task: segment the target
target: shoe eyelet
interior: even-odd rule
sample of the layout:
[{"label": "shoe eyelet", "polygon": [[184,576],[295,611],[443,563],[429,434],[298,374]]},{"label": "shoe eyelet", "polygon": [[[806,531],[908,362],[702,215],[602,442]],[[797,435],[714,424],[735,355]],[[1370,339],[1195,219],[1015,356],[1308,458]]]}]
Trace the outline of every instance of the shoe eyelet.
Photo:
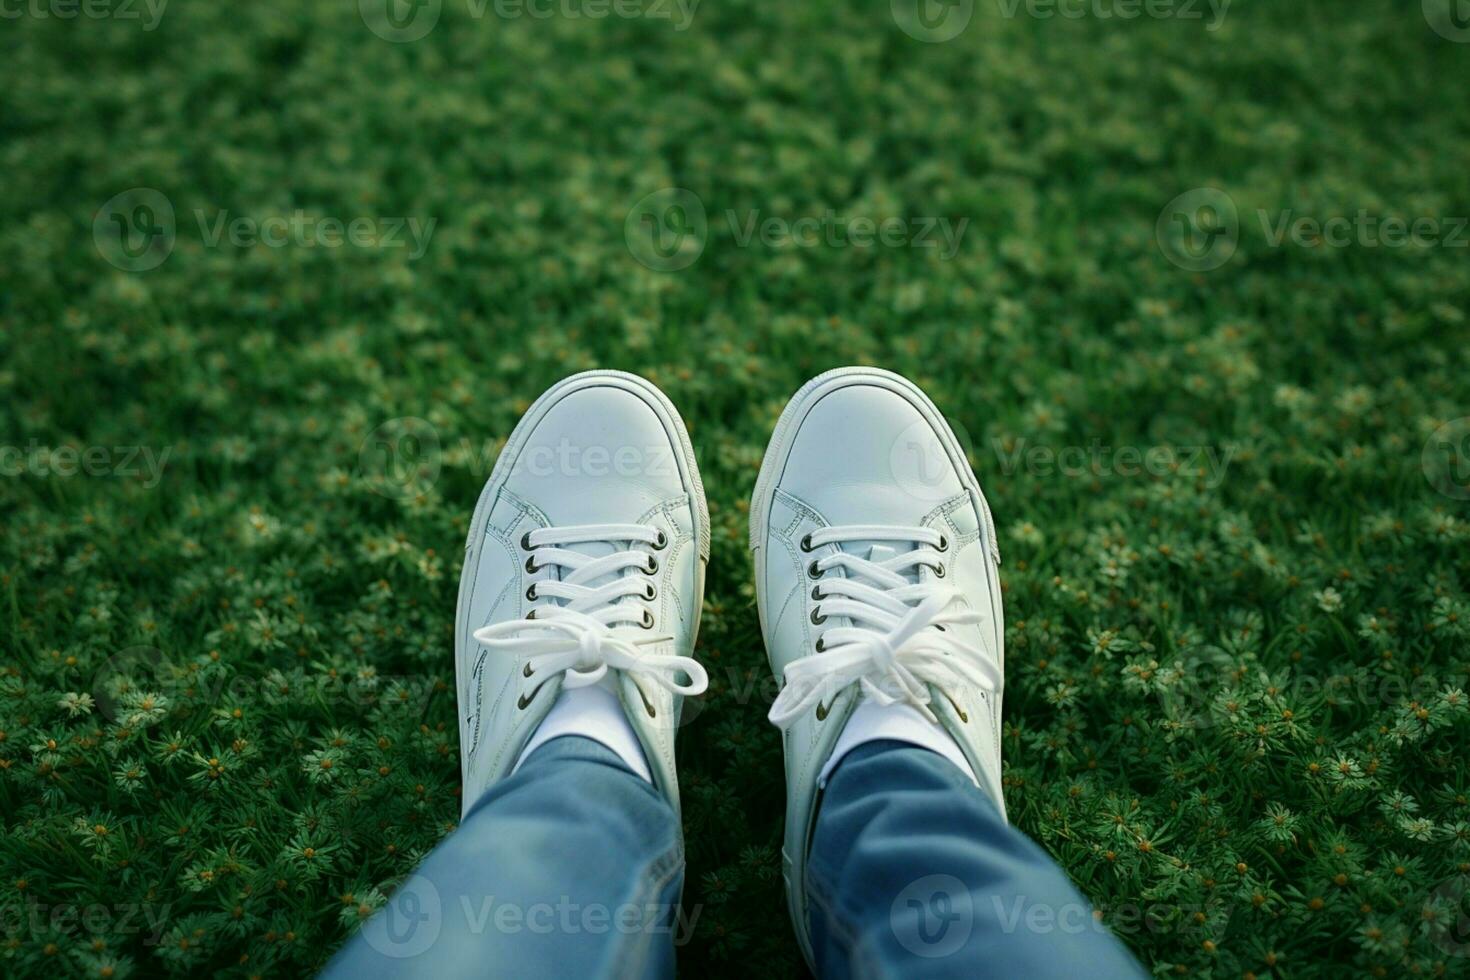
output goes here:
[{"label": "shoe eyelet", "polygon": [[522,549],[528,552],[533,550],[530,541],[530,531],[525,532],[520,540],[520,545]]},{"label": "shoe eyelet", "polygon": [[811,578],[815,579],[820,578],[824,574],[823,570],[819,569],[817,560],[813,560],[808,567],[808,573]]},{"label": "shoe eyelet", "polygon": [[942,553],[947,552],[949,545],[949,541],[946,535],[941,533],[937,551]]},{"label": "shoe eyelet", "polygon": [[804,553],[808,553],[813,550],[813,546],[811,542],[811,534],[809,532],[801,538],[799,546]]},{"label": "shoe eyelet", "polygon": [[819,614],[819,609],[814,607],[811,614],[810,621],[815,625],[819,625],[825,622],[828,617]]},{"label": "shoe eyelet", "polygon": [[811,598],[816,601],[820,602],[824,599],[824,595],[821,593],[820,586],[813,586],[811,593]]},{"label": "shoe eyelet", "polygon": [[932,567],[936,577],[939,578],[944,578],[946,574],[944,566],[940,563],[930,567]]},{"label": "shoe eyelet", "polygon": [[534,620],[536,617],[536,609],[532,609],[527,612],[526,619],[529,620]]},{"label": "shoe eyelet", "polygon": [[534,676],[534,671],[529,661],[525,663],[523,670],[523,676],[527,678]]},{"label": "shoe eyelet", "polygon": [[820,722],[825,720],[828,716],[830,707],[819,702],[816,712],[816,719]]},{"label": "shoe eyelet", "polygon": [[533,602],[537,601],[536,585],[534,582],[526,591],[525,595],[527,600]]},{"label": "shoe eyelet", "polygon": [[529,574],[535,574],[540,570],[540,566],[536,566],[534,563],[534,555],[528,557],[524,567],[526,572]]},{"label": "shoe eyelet", "polygon": [[529,705],[534,698],[534,692],[530,695],[522,695],[518,700],[517,705],[518,709],[523,710]]},{"label": "shoe eyelet", "polygon": [[640,623],[641,629],[650,630],[654,627],[654,618],[652,612],[646,609],[643,612],[643,617]]},{"label": "shoe eyelet", "polygon": [[820,653],[824,652],[826,649],[824,637],[818,637],[815,646],[815,652]]},{"label": "shoe eyelet", "polygon": [[654,574],[658,571],[659,565],[656,558],[652,555],[649,555],[649,563],[645,574]]},{"label": "shoe eyelet", "polygon": [[643,598],[648,601],[654,601],[657,597],[657,590],[652,582],[647,583],[643,594]]},{"label": "shoe eyelet", "polygon": [[968,724],[969,720],[969,716],[950,695],[946,693],[945,697],[949,702],[962,723]]},{"label": "shoe eyelet", "polygon": [[662,550],[668,545],[668,539],[665,533],[660,528],[657,533],[657,538],[653,544],[654,550]]}]

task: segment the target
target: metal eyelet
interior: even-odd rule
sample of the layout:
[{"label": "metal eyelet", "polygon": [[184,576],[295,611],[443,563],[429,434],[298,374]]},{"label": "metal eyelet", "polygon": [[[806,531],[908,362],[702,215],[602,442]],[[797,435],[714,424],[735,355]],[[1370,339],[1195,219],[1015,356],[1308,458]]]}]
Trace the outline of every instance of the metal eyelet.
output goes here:
[{"label": "metal eyelet", "polygon": [[653,555],[649,555],[649,564],[646,570],[646,574],[653,574],[657,572],[659,567],[657,560]]},{"label": "metal eyelet", "polygon": [[810,619],[813,625],[819,625],[825,622],[828,617],[819,614],[818,608],[813,607]]},{"label": "metal eyelet", "polygon": [[529,661],[525,663],[523,670],[523,677],[529,678],[534,675],[534,671]]},{"label": "metal eyelet", "polygon": [[657,591],[655,586],[651,583],[646,583],[646,587],[642,597],[651,602],[657,598]]},{"label": "metal eyelet", "polygon": [[945,696],[960,719],[962,723],[968,724],[969,720],[969,716],[950,695],[946,694]]},{"label": "metal eyelet", "polygon": [[944,566],[941,564],[937,565],[931,566],[937,578],[944,578],[946,574]]},{"label": "metal eyelet", "polygon": [[813,586],[811,594],[811,598],[819,602],[823,600],[824,596],[820,590],[820,586]]},{"label": "metal eyelet", "polygon": [[808,573],[811,578],[816,579],[821,577],[824,573],[824,571],[818,568],[818,560],[813,560],[808,567]]},{"label": "metal eyelet", "polygon": [[813,549],[811,541],[811,534],[808,533],[802,537],[799,545],[801,550],[805,553],[810,553]]},{"label": "metal eyelet", "polygon": [[521,550],[529,551],[533,550],[530,541],[530,536],[531,532],[527,531],[523,535],[520,541]]},{"label": "metal eyelet", "polygon": [[534,698],[535,692],[528,696],[523,694],[518,700],[517,705],[518,709],[523,710],[529,705]]},{"label": "metal eyelet", "polygon": [[536,609],[532,609],[527,612],[526,619],[529,620],[534,620],[536,617]]},{"label": "metal eyelet", "polygon": [[653,615],[650,611],[645,609],[643,612],[643,617],[640,623],[641,629],[650,630],[654,627],[654,619]]},{"label": "metal eyelet", "polygon": [[815,647],[815,652],[820,653],[824,652],[826,649],[824,637],[819,637],[816,642]]},{"label": "metal eyelet", "polygon": [[659,528],[653,547],[657,550],[662,550],[668,545],[668,539],[665,533]]},{"label": "metal eyelet", "polygon": [[819,722],[825,720],[828,716],[830,708],[826,705],[824,705],[819,702],[816,712],[816,717]]},{"label": "metal eyelet", "polygon": [[949,547],[949,542],[947,537],[941,533],[938,548],[937,550],[942,553],[947,551]]},{"label": "metal eyelet", "polygon": [[537,601],[536,586],[534,582],[526,591],[526,599],[533,602]]},{"label": "metal eyelet", "polygon": [[534,563],[534,555],[528,557],[524,567],[526,572],[529,574],[535,574],[540,570],[540,566],[536,566]]}]

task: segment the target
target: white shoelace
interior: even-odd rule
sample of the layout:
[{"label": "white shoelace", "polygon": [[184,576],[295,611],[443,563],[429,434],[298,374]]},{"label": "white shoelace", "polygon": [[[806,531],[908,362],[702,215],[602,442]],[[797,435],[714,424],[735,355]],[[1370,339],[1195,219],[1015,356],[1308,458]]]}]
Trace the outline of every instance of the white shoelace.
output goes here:
[{"label": "white shoelace", "polygon": [[[708,687],[706,670],[692,657],[652,653],[642,648],[673,642],[672,635],[652,635],[655,619],[651,604],[658,596],[653,576],[659,568],[656,553],[668,543],[663,531],[643,525],[602,524],[538,529],[522,537],[522,546],[528,551],[527,570],[533,573],[549,566],[564,570],[560,577],[536,580],[528,591],[532,600],[554,600],[531,609],[526,618],[481,627],[473,637],[490,651],[501,651],[525,658],[525,676],[562,672],[564,689],[598,684],[612,668],[647,680],[678,695],[698,695]],[[595,557],[569,546],[596,545],[612,552]],[[681,683],[680,674],[687,675],[689,683]]]},{"label": "white shoelace", "polygon": [[[831,617],[845,617],[854,625],[829,627],[818,636],[816,652],[791,663],[784,672],[785,684],[770,710],[769,721],[785,729],[815,706],[822,716],[836,694],[856,682],[867,697],[880,704],[908,703],[931,721],[938,721],[930,706],[930,685],[949,695],[957,684],[997,694],[1003,686],[1003,675],[984,650],[957,637],[951,627],[981,622],[982,615],[964,606],[960,592],[942,581],[941,553],[949,547],[944,535],[934,529],[853,525],[817,529],[803,540],[804,551],[830,544],[884,541],[914,543],[915,549],[876,561],[844,550],[812,562],[808,569],[818,603],[813,612],[813,624],[820,625]],[[824,572],[841,568],[846,576],[824,577]]]}]

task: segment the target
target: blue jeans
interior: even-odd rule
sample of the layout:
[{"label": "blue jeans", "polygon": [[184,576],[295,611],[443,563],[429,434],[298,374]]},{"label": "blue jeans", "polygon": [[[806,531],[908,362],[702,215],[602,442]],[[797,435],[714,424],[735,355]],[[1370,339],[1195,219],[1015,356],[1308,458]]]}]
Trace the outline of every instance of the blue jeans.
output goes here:
[{"label": "blue jeans", "polygon": [[[536,749],[515,775],[492,786],[461,823],[331,961],[323,975],[330,978],[409,976],[446,980],[463,977],[672,977],[675,946],[688,940],[695,921],[678,908],[683,876],[683,844],[673,810],[649,784],[629,771],[611,751],[588,739],[562,736]],[[1119,942],[1095,924],[1088,904],[1041,849],[1002,821],[994,805],[952,764],[930,751],[894,742],[874,742],[853,749],[832,774],[821,804],[808,861],[808,894],[817,971],[824,977],[1144,977],[1142,970]]]}]

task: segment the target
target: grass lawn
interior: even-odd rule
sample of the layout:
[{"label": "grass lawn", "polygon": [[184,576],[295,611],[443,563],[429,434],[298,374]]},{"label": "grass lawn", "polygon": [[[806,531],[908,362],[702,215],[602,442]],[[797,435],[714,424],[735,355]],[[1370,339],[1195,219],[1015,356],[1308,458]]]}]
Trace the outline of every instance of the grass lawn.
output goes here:
[{"label": "grass lawn", "polygon": [[1006,793],[1012,820],[1052,852],[1128,944],[1162,977],[1470,976],[1470,335],[1470,53],[1446,0],[1178,3],[1174,16],[1107,16],[1116,6],[982,1],[954,39],[884,3],[636,0],[628,17],[440,0],[432,31],[411,41],[369,1],[123,4],[66,19],[28,0],[0,28],[0,821],[0,972],[8,976],[308,975],[456,823],[460,802],[451,634],[462,543],[479,489],[516,418],[551,381],[591,366],[631,369],[662,385],[690,423],[715,527],[699,654],[713,681],[679,743],[694,934],[679,956],[688,974],[799,974],[779,878],[783,777],[746,546],[748,497],[776,415],[802,381],[833,365],[881,364],[919,381],[963,433],[1000,529],[1007,612]]}]

